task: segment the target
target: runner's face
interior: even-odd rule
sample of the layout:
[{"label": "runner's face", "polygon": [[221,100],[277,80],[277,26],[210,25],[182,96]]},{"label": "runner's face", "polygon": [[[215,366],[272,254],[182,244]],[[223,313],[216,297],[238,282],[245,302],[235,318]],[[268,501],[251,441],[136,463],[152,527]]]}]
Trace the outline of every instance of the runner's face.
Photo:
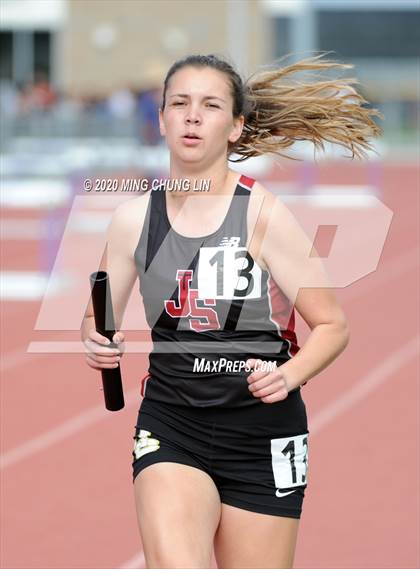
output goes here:
[{"label": "runner's face", "polygon": [[[241,134],[244,118],[234,119],[232,114],[233,102],[228,79],[224,73],[210,68],[203,68],[185,67],[178,71],[171,77],[166,94],[165,111],[159,111],[160,131],[166,139],[170,152],[183,162],[211,162],[221,156],[226,156],[228,141],[235,142]],[[190,133],[197,135],[196,140],[185,136]]]}]

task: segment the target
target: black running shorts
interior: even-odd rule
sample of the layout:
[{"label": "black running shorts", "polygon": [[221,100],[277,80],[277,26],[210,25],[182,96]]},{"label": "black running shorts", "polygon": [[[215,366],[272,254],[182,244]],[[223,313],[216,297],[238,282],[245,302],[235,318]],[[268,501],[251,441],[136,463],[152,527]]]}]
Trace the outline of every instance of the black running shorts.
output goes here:
[{"label": "black running shorts", "polygon": [[219,492],[222,503],[259,513],[296,518],[300,519],[308,472],[308,434],[306,411],[299,389],[290,393],[285,400],[271,404],[263,402],[249,409],[204,408],[170,405],[144,398],[141,403],[135,428],[133,458],[133,482],[140,471],[150,465],[159,462],[172,462],[188,465],[206,472],[213,480]]}]

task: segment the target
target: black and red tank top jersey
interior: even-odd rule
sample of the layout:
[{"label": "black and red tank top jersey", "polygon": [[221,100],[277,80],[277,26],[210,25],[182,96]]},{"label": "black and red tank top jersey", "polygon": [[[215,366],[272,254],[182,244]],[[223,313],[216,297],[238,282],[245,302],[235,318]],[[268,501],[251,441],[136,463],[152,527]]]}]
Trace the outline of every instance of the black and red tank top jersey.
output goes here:
[{"label": "black and red tank top jersey", "polygon": [[148,375],[142,381],[142,394],[148,399],[165,403],[198,407],[248,407],[262,403],[248,391],[246,359],[259,357],[267,366],[280,365],[296,354],[299,348],[294,330],[294,308],[272,278],[270,272],[261,268],[247,251],[247,213],[250,193],[255,180],[242,175],[237,184],[224,220],[214,233],[201,237],[188,237],[179,233],[172,228],[167,215],[165,190],[161,187],[151,191],[143,228],[135,253],[135,258],[147,322],[151,330],[153,349],[149,355]]}]

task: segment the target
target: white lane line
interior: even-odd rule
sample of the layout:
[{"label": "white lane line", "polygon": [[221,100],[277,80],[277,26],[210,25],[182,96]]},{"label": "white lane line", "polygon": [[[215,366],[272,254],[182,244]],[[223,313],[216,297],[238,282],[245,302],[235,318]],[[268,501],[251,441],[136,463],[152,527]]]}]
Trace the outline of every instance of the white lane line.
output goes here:
[{"label": "white lane line", "polygon": [[145,559],[144,554],[145,553],[141,552],[140,553],[136,555],[121,565],[120,565],[118,569],[145,569],[146,567],[146,563]]},{"label": "white lane line", "polygon": [[33,178],[24,179],[20,178],[4,178],[2,181],[2,191],[0,195],[0,203],[3,208],[42,209],[58,207],[66,205],[71,197],[71,182],[66,178]]},{"label": "white lane line", "polygon": [[[420,349],[420,336],[417,336],[404,345],[403,347],[389,355],[386,359],[377,366],[366,375],[350,389],[345,392],[334,401],[312,417],[309,421],[310,436],[320,432],[327,425],[352,407],[386,381],[395,377],[396,372],[404,365],[419,353]],[[141,565],[143,557],[139,555],[120,565],[119,569],[144,569],[145,565]]]},{"label": "white lane line", "polygon": [[[62,232],[60,225],[65,225],[65,221],[64,217],[60,218],[56,213],[51,219],[42,219],[20,218],[8,217],[1,220],[0,233],[0,238],[2,241],[11,240],[19,240],[17,241],[29,240],[58,239]],[[104,233],[109,223],[112,214],[107,212],[85,212],[81,211],[74,214],[71,218],[71,223],[69,227],[74,233]]]},{"label": "white lane line", "polygon": [[47,227],[44,220],[38,219],[26,219],[9,217],[1,220],[0,234],[0,238],[2,241],[9,240],[40,240],[48,237]]},{"label": "white lane line", "polygon": [[[25,443],[0,455],[0,471],[30,457],[35,454],[46,449],[63,440],[70,437],[102,420],[109,418],[114,413],[105,409],[104,403],[91,408],[80,414],[66,421],[57,427],[29,440]],[[137,387],[124,394],[125,402],[125,406],[129,407],[141,401],[140,388]]]},{"label": "white lane line", "polygon": [[0,271],[0,299],[3,301],[14,301],[18,300],[27,301],[33,301],[43,299],[47,291],[49,296],[52,295],[56,296],[66,289],[66,279],[63,275],[51,277],[47,272],[33,271]]},{"label": "white lane line", "polygon": [[386,381],[396,377],[396,372],[418,354],[420,350],[420,336],[417,336],[408,342],[398,350],[392,353],[382,362],[356,383],[340,397],[325,407],[311,419],[310,432],[312,434],[318,432],[337,417],[351,408],[369,394]]},{"label": "white lane line", "polygon": [[[18,348],[8,353],[3,355],[0,364],[0,371],[3,372],[8,371],[8,370],[20,365],[22,363],[26,363],[26,359],[31,359],[33,358],[32,354],[28,354],[26,351],[26,348]],[[44,357],[50,354],[44,353],[45,354],[40,353],[36,358]]]}]

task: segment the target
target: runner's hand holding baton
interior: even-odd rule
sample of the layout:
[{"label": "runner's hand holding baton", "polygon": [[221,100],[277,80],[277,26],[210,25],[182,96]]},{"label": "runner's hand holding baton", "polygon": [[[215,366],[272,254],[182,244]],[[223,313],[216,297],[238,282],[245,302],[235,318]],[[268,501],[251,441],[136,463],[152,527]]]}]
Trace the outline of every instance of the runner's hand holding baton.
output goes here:
[{"label": "runner's hand holding baton", "polygon": [[[90,274],[90,281],[92,292],[92,304],[93,308],[96,332],[108,339],[110,343],[106,345],[106,349],[118,349],[118,345],[113,342],[115,333],[115,323],[112,304],[111,292],[108,273],[104,271],[99,271]],[[118,363],[116,367],[102,368],[101,371],[106,410],[114,411],[121,410],[124,406],[124,399],[120,367]]]}]

